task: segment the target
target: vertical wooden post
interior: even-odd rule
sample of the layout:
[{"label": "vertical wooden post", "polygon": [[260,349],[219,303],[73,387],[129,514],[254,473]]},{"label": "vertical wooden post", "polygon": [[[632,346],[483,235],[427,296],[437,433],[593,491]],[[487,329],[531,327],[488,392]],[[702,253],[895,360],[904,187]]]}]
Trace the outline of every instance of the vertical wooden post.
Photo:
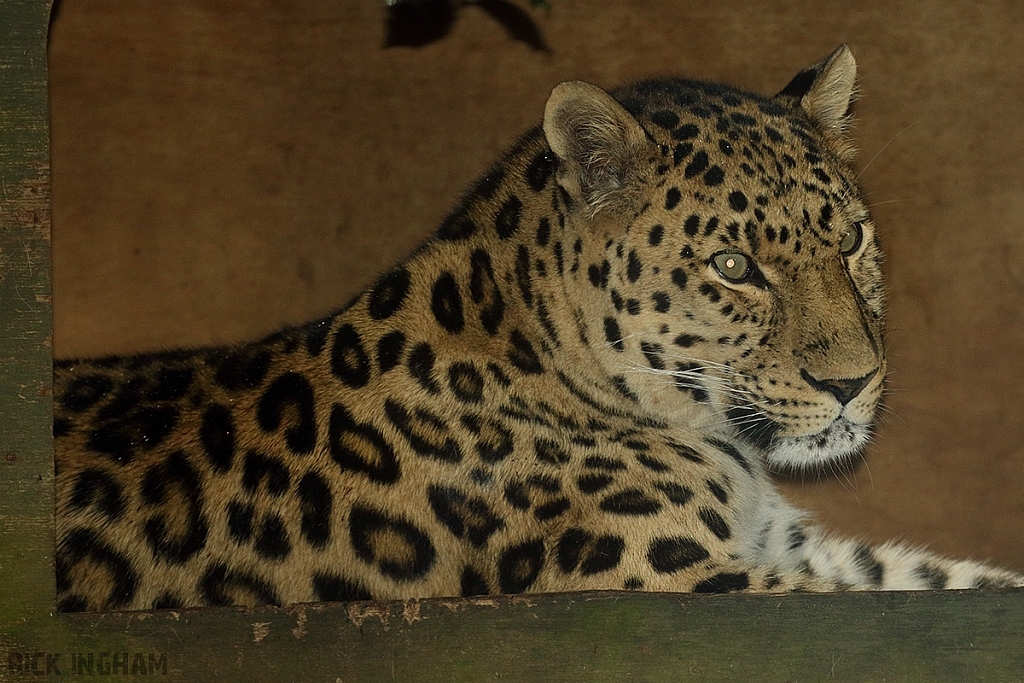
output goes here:
[{"label": "vertical wooden post", "polygon": [[46,0],[3,0],[0,4],[0,554],[0,625],[11,624],[54,603],[53,556],[52,360],[51,356],[50,199],[46,48],[50,3]]}]

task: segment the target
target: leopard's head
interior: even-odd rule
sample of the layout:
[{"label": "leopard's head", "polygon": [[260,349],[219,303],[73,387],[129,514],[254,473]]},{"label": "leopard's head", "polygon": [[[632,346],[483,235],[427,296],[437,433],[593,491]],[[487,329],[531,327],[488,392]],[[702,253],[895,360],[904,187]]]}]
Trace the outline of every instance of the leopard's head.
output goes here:
[{"label": "leopard's head", "polygon": [[582,82],[563,83],[554,90],[546,108],[544,134],[557,159],[566,234],[581,254],[581,268],[566,278],[566,290],[601,366],[625,391],[669,420],[702,421],[708,430],[736,430],[761,447],[769,464],[795,470],[850,458],[865,444],[881,395],[886,366],[883,349],[883,287],[875,228],[849,162],[852,152],[846,133],[847,111],[853,97],[856,65],[846,46],[798,75],[776,97],[767,98],[720,86],[682,80],[652,80],[609,93]]}]

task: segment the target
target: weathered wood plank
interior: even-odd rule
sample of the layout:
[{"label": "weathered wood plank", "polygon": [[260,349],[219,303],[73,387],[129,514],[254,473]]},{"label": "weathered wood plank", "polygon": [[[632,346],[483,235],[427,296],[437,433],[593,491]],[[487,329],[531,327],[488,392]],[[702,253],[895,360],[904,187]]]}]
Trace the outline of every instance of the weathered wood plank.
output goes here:
[{"label": "weathered wood plank", "polygon": [[50,2],[38,0],[4,0],[0,5],[0,624],[9,624],[54,602],[52,551],[53,470],[51,440],[51,336],[49,148],[46,67],[46,39]]},{"label": "weathered wood plank", "polygon": [[430,600],[388,604],[310,605],[261,610],[220,609],[144,614],[68,615],[40,624],[33,638],[8,647],[8,671],[46,669],[47,656],[63,675],[89,673],[89,656],[94,676],[108,670],[115,652],[121,665],[144,667],[147,673],[167,672],[167,680],[194,681],[258,680],[263,681],[570,681],[893,681],[1024,681],[1024,593],[945,592],[770,596],[591,593],[473,600]]}]

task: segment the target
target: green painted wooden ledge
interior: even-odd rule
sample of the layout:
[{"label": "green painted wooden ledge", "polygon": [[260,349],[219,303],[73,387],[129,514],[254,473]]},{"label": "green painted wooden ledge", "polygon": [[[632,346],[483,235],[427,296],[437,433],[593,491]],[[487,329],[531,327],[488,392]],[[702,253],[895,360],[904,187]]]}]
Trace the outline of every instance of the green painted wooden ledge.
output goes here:
[{"label": "green painted wooden ledge", "polygon": [[1024,681],[1024,592],[893,593],[777,596],[590,593],[468,600],[429,600],[387,604],[303,605],[280,609],[217,609],[151,613],[55,614],[53,569],[49,237],[49,179],[45,46],[50,6],[46,0],[0,0],[0,481],[0,681],[33,681],[85,676],[113,679],[155,676],[168,681],[516,681],[952,681]]}]

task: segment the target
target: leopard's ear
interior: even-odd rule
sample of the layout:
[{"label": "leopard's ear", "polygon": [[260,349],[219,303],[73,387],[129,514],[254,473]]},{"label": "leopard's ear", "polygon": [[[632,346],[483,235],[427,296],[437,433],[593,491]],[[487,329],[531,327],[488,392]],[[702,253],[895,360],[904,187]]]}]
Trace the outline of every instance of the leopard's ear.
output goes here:
[{"label": "leopard's ear", "polygon": [[547,101],[543,129],[547,142],[558,159],[558,182],[573,200],[586,206],[592,217],[600,213],[621,214],[633,209],[645,180],[641,176],[645,158],[650,156],[654,145],[636,119],[606,92],[598,87],[581,81],[571,81],[557,85]]},{"label": "leopard's ear", "polygon": [[818,124],[825,136],[833,142],[846,157],[853,153],[848,150],[849,144],[846,130],[850,120],[848,112],[853,101],[856,97],[856,63],[848,46],[842,45],[822,61],[800,72],[774,97],[781,100],[787,100],[799,106]]}]

